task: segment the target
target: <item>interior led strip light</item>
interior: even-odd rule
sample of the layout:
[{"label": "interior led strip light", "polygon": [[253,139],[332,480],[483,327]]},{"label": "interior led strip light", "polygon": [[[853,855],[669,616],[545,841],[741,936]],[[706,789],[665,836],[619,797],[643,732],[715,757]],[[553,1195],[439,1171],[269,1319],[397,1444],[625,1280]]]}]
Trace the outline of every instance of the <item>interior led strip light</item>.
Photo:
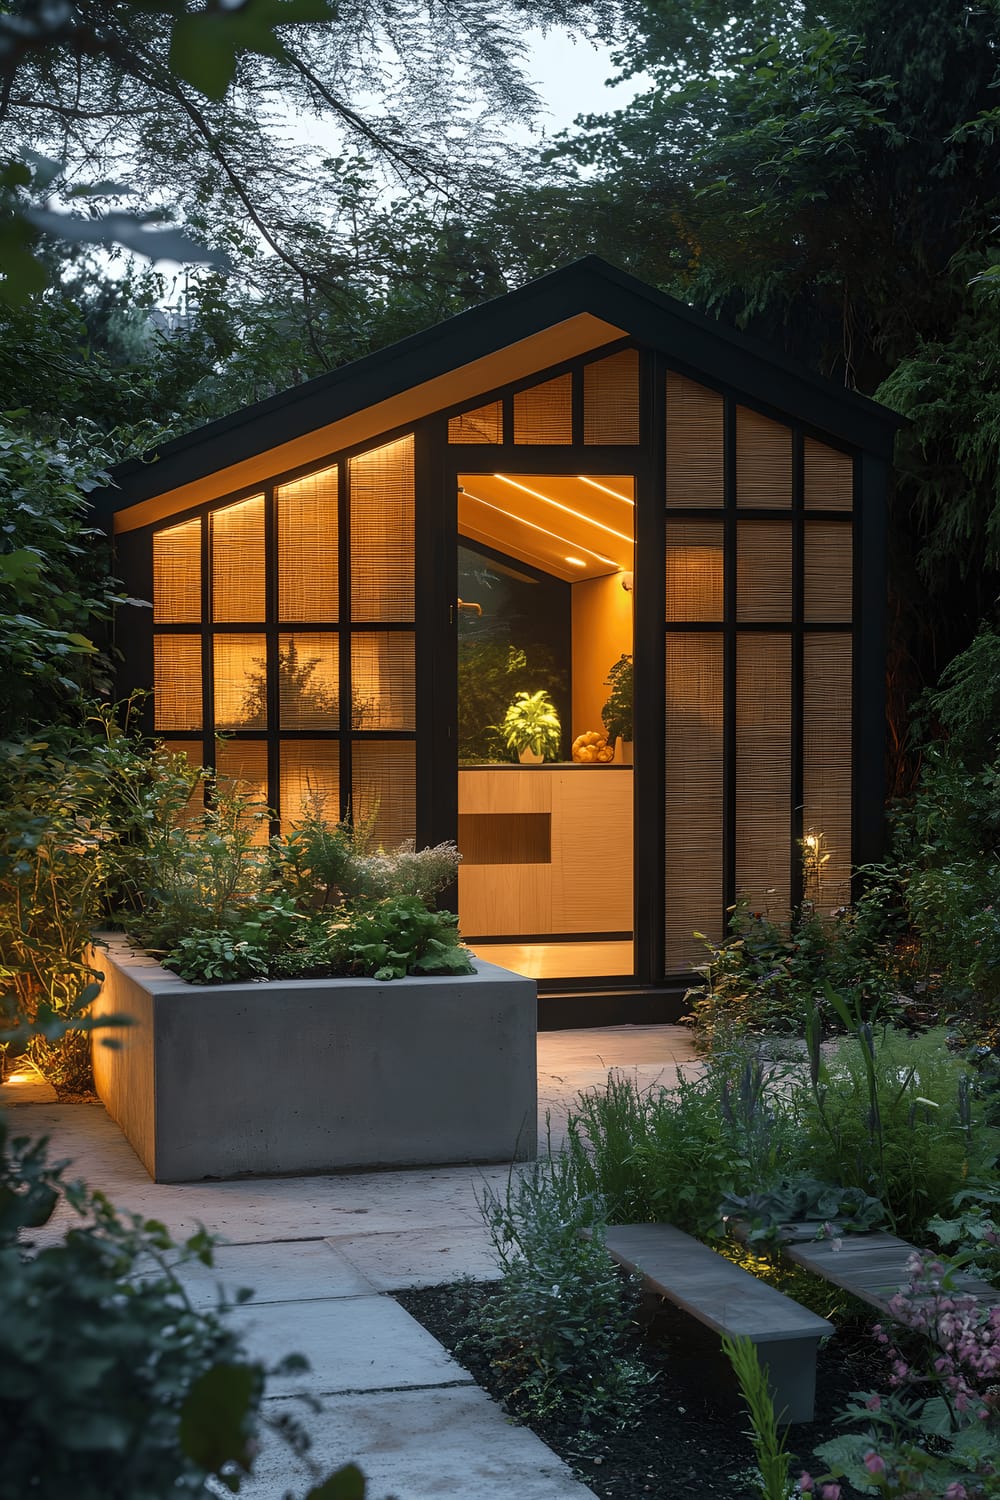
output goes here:
[{"label": "interior led strip light", "polygon": [[494,474],[493,477],[521,490],[591,526],[603,530],[609,534],[632,545],[635,539],[595,520],[586,514],[567,506],[536,490],[502,474]]},{"label": "interior led strip light", "polygon": [[623,495],[607,486],[598,482],[587,476],[581,475],[577,475],[577,479],[629,505],[634,508],[635,502],[633,498]]},{"label": "interior led strip light", "polygon": [[573,543],[571,539],[554,532],[522,517],[513,514],[471,493],[466,487],[463,491],[464,497],[472,500],[516,523],[527,526],[564,544],[574,545],[599,561],[619,570],[621,566],[615,560],[598,553],[578,543]]}]

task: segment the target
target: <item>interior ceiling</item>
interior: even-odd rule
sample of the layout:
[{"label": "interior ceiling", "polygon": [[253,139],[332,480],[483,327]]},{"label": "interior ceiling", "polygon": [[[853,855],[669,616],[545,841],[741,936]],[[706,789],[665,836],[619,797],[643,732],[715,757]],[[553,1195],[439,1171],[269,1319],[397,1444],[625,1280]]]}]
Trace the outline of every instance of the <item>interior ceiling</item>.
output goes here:
[{"label": "interior ceiling", "polygon": [[634,483],[632,475],[507,475],[491,473],[459,475],[458,520],[459,534],[570,582],[634,569]]}]

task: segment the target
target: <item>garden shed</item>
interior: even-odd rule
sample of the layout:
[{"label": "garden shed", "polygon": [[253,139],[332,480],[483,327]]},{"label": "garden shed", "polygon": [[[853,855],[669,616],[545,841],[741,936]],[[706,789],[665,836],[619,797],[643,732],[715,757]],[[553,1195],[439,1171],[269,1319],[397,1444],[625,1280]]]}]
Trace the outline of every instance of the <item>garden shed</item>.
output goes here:
[{"label": "garden shed", "polygon": [[[481,956],[536,976],[562,1018],[646,1019],[702,956],[701,934],[718,940],[737,898],[780,919],[805,898],[827,911],[849,899],[852,867],[879,856],[882,824],[886,486],[897,417],[868,400],[817,378],[597,259],[590,257],[370,356],[181,437],[119,472],[102,521],[115,535],[117,570],[132,594],[153,602],[121,622],[122,688],[152,687],[151,729],[194,759],[246,780],[287,827],[310,795],[323,797],[328,815],[367,819],[384,846],[456,838],[463,855],[457,900],[463,934]],[[495,728],[516,691],[549,693],[562,727],[554,759],[526,767],[509,758]],[[632,756],[625,733],[611,764],[574,762],[573,740],[601,727],[610,671],[623,658],[633,658]]]}]

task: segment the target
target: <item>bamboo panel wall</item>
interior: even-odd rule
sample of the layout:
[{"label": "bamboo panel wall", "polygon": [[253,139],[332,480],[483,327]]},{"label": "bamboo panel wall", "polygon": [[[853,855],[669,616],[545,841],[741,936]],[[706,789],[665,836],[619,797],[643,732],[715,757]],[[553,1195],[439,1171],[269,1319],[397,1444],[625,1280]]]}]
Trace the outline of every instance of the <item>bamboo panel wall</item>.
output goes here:
[{"label": "bamboo panel wall", "polygon": [[336,623],[339,617],[338,469],[336,465],[276,488],[278,567],[278,615],[281,623],[306,622]]},{"label": "bamboo panel wall", "polygon": [[[852,643],[849,634],[809,634],[804,642],[803,833],[818,839],[815,851],[806,850],[805,895],[824,914],[850,902],[852,811]],[[825,861],[810,872],[810,859]]]},{"label": "bamboo panel wall", "polygon": [[849,512],[853,507],[853,461],[850,456],[808,437],[804,439],[805,509],[820,509]]},{"label": "bamboo panel wall", "polygon": [[639,355],[636,349],[628,349],[584,366],[584,444],[630,445],[639,443]]},{"label": "bamboo panel wall", "polygon": [[723,690],[724,639],[717,633],[671,633],[666,638],[666,689],[665,770],[666,966],[670,971],[702,960],[705,947],[693,935],[696,930],[717,941],[723,934],[723,803],[724,799]]},{"label": "bamboo panel wall", "polygon": [[736,495],[737,505],[789,509],[792,503],[792,436],[789,428],[749,408],[739,406],[736,411]]},{"label": "bamboo panel wall", "polygon": [[263,623],[266,612],[265,544],[264,531],[265,501],[262,495],[212,511],[210,525],[212,549],[212,619],[219,623]]},{"label": "bamboo panel wall", "polygon": [[738,894],[747,900],[751,910],[770,914],[776,921],[786,920],[791,902],[790,880],[791,860],[791,641],[789,636],[742,633],[737,640],[736,689],[736,874]]},{"label": "bamboo panel wall", "polygon": [[569,445],[572,441],[572,376],[568,374],[514,393],[514,444],[519,445]]},{"label": "bamboo panel wall", "polygon": [[722,507],[724,500],[724,401],[720,394],[672,372],[667,378],[666,415],[667,478],[666,483],[666,503],[668,507]]},{"label": "bamboo panel wall", "polygon": [[194,519],[180,525],[167,528],[153,535],[153,623],[200,623],[202,611],[201,572],[201,520]]}]

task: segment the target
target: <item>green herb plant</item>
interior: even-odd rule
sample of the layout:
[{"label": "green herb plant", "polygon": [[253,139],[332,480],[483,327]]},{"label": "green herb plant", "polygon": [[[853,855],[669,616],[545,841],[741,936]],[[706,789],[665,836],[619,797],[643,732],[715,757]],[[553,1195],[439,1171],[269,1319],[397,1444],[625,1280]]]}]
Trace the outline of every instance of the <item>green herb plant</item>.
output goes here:
[{"label": "green herb plant", "polygon": [[558,757],[561,746],[561,724],[554,704],[546,691],[541,689],[533,693],[522,691],[517,693],[507,709],[500,729],[506,748],[515,756],[525,749],[552,761]]},{"label": "green herb plant", "polygon": [[611,1073],[605,1088],[580,1094],[567,1120],[566,1161],[575,1178],[579,1195],[597,1197],[605,1204],[609,1222],[657,1221],[663,1218],[696,1235],[709,1238],[722,1233],[721,1201],[744,1181],[745,1165],[734,1155],[713,1082],[679,1078],[675,1089],[640,1089],[633,1079]]},{"label": "green herb plant", "polygon": [[597,1199],[579,1196],[575,1178],[555,1156],[510,1176],[503,1194],[487,1186],[478,1200],[503,1276],[480,1310],[473,1338],[487,1352],[506,1400],[516,1412],[541,1418],[558,1413],[578,1423],[583,1435],[592,1430],[625,1428],[637,1421],[652,1392],[652,1377],[646,1369],[626,1355],[624,1346],[638,1296],[638,1283],[621,1279],[605,1249],[602,1206]]},{"label": "green herb plant", "polygon": [[473,972],[469,951],[462,946],[457,927],[457,918],[453,913],[428,910],[418,896],[395,896],[358,911],[339,929],[337,940],[349,970],[383,981],[401,978],[408,974],[467,974]]},{"label": "green herb plant", "polygon": [[609,670],[606,685],[610,686],[611,692],[601,711],[601,716],[606,730],[609,743],[613,744],[618,736],[625,742],[633,741],[633,710],[634,682],[633,659],[631,654],[622,654]]}]

